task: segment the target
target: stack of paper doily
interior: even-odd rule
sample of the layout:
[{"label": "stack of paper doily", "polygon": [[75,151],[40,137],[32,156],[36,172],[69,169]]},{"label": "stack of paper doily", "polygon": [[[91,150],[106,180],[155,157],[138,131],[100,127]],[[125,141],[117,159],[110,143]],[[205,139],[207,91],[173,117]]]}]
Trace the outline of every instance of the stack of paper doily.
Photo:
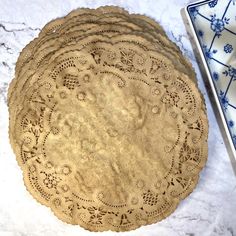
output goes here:
[{"label": "stack of paper doily", "polygon": [[146,16],[131,14],[119,7],[101,7],[97,9],[80,9],[73,11],[65,17],[51,21],[44,27],[38,37],[28,44],[21,53],[17,62],[14,80],[11,82],[8,94],[8,100],[10,120],[9,129],[10,141],[18,162],[22,169],[27,190],[41,203],[51,208],[58,218],[70,224],[77,224],[91,231],[127,231],[162,220],[173,212],[181,200],[191,193],[198,182],[199,174],[207,159],[207,146],[208,124],[204,100],[197,86],[194,72],[189,62],[185,59],[176,45],[169,40],[160,25]]}]

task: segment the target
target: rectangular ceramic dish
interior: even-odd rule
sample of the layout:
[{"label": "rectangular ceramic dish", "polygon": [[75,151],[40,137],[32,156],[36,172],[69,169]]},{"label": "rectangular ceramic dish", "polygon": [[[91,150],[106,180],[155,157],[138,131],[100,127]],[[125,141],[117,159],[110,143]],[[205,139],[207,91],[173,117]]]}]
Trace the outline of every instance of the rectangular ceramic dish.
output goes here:
[{"label": "rectangular ceramic dish", "polygon": [[206,71],[207,75],[222,121],[233,155],[236,161],[236,0],[204,0],[206,1],[201,1],[188,5],[185,9],[185,14],[189,23],[190,29],[192,33]]}]

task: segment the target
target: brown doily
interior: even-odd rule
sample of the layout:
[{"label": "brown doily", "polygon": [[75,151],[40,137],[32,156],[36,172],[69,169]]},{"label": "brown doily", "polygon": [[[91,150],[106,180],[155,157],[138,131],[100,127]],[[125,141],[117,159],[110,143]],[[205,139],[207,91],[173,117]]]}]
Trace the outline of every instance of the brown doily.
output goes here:
[{"label": "brown doily", "polygon": [[11,83],[8,94],[8,101],[10,117],[9,133],[11,144],[16,155],[17,160],[23,171],[25,184],[29,192],[41,203],[51,208],[57,217],[70,224],[78,224],[91,231],[126,231],[162,220],[173,212],[180,201],[192,192],[198,181],[199,173],[207,160],[207,143],[208,125],[203,98],[197,87],[192,67],[173,43],[168,40],[162,28],[151,19],[140,15],[130,15],[119,7],[101,7],[95,10],[87,9],[79,9],[72,12],[66,17],[52,21],[45,26],[37,38],[25,47],[18,59],[15,78]]}]

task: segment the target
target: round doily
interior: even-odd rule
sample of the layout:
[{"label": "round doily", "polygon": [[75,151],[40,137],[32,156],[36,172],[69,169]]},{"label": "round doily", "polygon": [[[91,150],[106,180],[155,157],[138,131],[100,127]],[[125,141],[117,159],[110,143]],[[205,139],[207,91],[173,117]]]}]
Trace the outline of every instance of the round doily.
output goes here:
[{"label": "round doily", "polygon": [[26,46],[20,55],[16,67],[15,79],[9,84],[8,101],[10,117],[9,133],[10,141],[18,162],[23,171],[24,181],[28,191],[41,203],[51,208],[58,218],[70,224],[77,224],[91,231],[126,231],[159,221],[171,214],[176,208],[180,201],[192,192],[198,181],[199,173],[207,160],[207,143],[208,125],[203,98],[197,87],[192,67],[173,43],[169,41],[162,28],[152,20],[142,15],[130,15],[119,7],[101,7],[97,9],[78,9],[63,18],[54,20],[46,25],[36,39]]}]

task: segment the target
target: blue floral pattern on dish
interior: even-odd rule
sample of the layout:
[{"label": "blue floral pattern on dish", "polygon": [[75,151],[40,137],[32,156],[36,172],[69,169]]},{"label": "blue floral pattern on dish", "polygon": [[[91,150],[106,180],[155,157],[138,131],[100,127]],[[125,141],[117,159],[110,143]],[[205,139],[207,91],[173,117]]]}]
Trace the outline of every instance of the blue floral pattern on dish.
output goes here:
[{"label": "blue floral pattern on dish", "polygon": [[213,72],[213,74],[212,75],[214,80],[217,81],[219,78],[219,74],[217,72]]},{"label": "blue floral pattern on dish", "polygon": [[226,53],[230,53],[234,50],[233,49],[232,45],[228,44],[227,43],[224,47],[225,54]]},{"label": "blue floral pattern on dish", "polygon": [[223,108],[226,112],[229,102],[228,98],[226,97],[226,93],[220,90],[220,95],[219,93],[221,103],[223,107]]},{"label": "blue floral pattern on dish", "polygon": [[232,128],[234,125],[234,121],[230,120],[229,121],[228,123],[230,128]]},{"label": "blue floral pattern on dish", "polygon": [[204,33],[203,31],[199,30],[198,33],[199,37],[203,37]]},{"label": "blue floral pattern on dish", "polygon": [[228,76],[232,78],[234,80],[236,80],[236,68],[232,67],[233,66],[228,66],[228,69],[223,72],[223,74],[227,77]]},{"label": "blue floral pattern on dish", "polygon": [[233,80],[236,80],[236,68],[235,68],[231,66],[229,66],[229,71],[228,69],[229,73],[229,76],[233,78]]},{"label": "blue floral pattern on dish", "polygon": [[208,3],[209,7],[213,8],[217,5],[218,1],[219,0],[213,0],[215,1],[211,1]]},{"label": "blue floral pattern on dish", "polygon": [[224,17],[223,19],[217,18],[216,14],[212,15],[211,16],[211,29],[215,32],[218,37],[222,36],[221,35],[221,33],[224,29],[226,24],[229,24],[229,20],[231,19]]},{"label": "blue floral pattern on dish", "polygon": [[196,7],[192,7],[190,10],[190,13],[193,19],[196,19],[196,17],[198,14],[198,9]]},{"label": "blue floral pattern on dish", "polygon": [[217,93],[228,129],[231,135],[232,140],[236,150],[236,49],[236,0],[206,0],[201,2],[190,4],[187,9],[193,26],[200,45],[210,73],[214,88]]},{"label": "blue floral pattern on dish", "polygon": [[202,45],[203,50],[204,54],[208,61],[213,57],[213,54],[217,53],[217,50],[213,49],[215,50],[211,50],[211,49],[206,46],[208,45]]}]

